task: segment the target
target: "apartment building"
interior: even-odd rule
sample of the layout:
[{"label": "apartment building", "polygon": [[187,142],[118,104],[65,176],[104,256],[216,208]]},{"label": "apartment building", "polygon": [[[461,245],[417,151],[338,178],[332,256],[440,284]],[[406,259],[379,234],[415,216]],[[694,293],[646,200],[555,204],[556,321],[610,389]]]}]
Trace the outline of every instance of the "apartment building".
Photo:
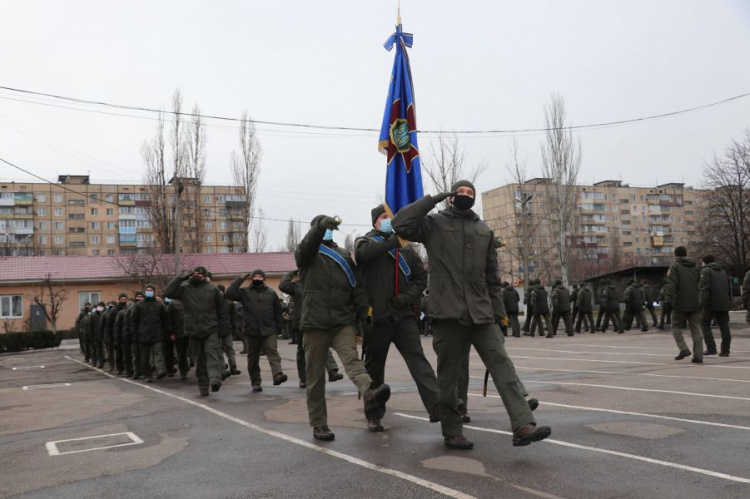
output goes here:
[{"label": "apartment building", "polygon": [[[84,256],[111,255],[142,251],[154,244],[155,237],[149,214],[151,190],[148,185],[91,184],[89,175],[61,175],[57,184],[40,182],[34,183],[0,182],[0,256],[38,256],[71,255]],[[184,202],[189,207],[183,213],[183,237],[200,234],[200,242],[194,242],[190,251],[198,247],[202,253],[230,253],[239,251],[247,237],[247,227],[240,209],[246,199],[244,188],[231,186],[213,186],[201,185],[198,197]],[[176,206],[176,187],[170,184],[166,189],[170,206]],[[198,208],[201,217],[195,217]]]},{"label": "apartment building", "polygon": [[[694,239],[702,197],[706,191],[692,189],[681,183],[672,183],[651,187],[632,187],[617,180],[607,180],[588,186],[574,186],[575,208],[572,215],[572,230],[564,236],[566,244],[571,250],[569,270],[572,279],[581,279],[631,266],[665,265],[672,261],[674,248],[681,245],[688,246]],[[506,247],[498,250],[498,260],[504,280],[519,282],[523,277],[523,261],[527,260],[529,276],[549,281],[562,275],[555,244],[561,238],[552,202],[554,187],[548,178],[536,178],[521,184],[510,184],[483,193],[483,215],[486,222],[505,243]]]}]

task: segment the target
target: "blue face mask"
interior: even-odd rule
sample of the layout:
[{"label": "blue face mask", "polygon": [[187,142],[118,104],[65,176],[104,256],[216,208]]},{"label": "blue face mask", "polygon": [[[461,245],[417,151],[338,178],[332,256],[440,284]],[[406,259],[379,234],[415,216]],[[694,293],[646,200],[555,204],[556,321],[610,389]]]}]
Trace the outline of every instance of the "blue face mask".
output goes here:
[{"label": "blue face mask", "polygon": [[323,239],[325,241],[332,241],[333,237],[333,231],[330,229],[326,229]]},{"label": "blue face mask", "polygon": [[393,231],[391,219],[382,219],[380,223],[380,227],[379,231],[385,233],[390,233]]},{"label": "blue face mask", "polygon": [[164,299],[165,303],[170,303],[171,301],[171,299],[166,297]]},{"label": "blue face mask", "polygon": [[153,298],[154,296],[154,292],[151,292],[147,291],[146,293],[145,291],[145,296],[148,298]]}]

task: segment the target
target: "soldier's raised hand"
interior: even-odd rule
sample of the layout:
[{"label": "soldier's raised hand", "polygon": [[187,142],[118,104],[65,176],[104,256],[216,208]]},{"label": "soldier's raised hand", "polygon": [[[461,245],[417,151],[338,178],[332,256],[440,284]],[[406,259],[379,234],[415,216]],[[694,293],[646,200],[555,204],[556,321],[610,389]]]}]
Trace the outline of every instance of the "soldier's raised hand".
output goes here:
[{"label": "soldier's raised hand", "polygon": [[331,217],[325,216],[327,217],[322,218],[318,223],[321,228],[329,230],[336,230],[341,222],[338,218]]},{"label": "soldier's raised hand", "polygon": [[437,203],[441,202],[450,197],[455,196],[456,192],[452,191],[453,192],[445,192],[433,195],[431,195],[432,200],[436,203]]}]

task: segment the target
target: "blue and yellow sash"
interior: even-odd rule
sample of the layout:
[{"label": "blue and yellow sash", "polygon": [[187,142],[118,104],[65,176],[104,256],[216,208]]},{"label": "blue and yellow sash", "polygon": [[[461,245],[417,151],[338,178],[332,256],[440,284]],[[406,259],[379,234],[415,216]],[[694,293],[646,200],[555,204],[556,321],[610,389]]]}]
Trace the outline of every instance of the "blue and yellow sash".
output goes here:
[{"label": "blue and yellow sash", "polygon": [[[411,270],[403,256],[399,251],[398,260],[399,267],[405,278],[408,286],[412,285],[410,277],[411,275]],[[384,240],[383,236],[377,235],[371,237],[374,241],[380,242]],[[395,248],[388,251],[395,262],[396,256],[396,249]]]},{"label": "blue and yellow sash", "polygon": [[349,264],[346,259],[333,249],[322,244],[319,247],[319,253],[330,258],[339,265],[346,275],[348,279],[351,286],[356,288],[357,281],[354,272]]}]

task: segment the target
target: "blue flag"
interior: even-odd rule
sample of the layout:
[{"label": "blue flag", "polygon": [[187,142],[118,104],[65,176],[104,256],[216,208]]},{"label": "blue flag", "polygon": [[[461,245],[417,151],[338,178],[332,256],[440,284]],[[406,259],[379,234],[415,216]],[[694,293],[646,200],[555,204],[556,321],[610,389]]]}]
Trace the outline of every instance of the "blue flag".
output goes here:
[{"label": "blue flag", "polygon": [[402,32],[401,24],[397,24],[395,33],[391,35],[384,45],[389,52],[396,45],[396,52],[379,140],[379,150],[387,156],[387,167],[385,197],[385,209],[394,215],[400,208],[422,197],[423,191],[417,136],[416,118],[413,86],[408,55],[406,48],[412,46],[413,40],[412,34]]}]

